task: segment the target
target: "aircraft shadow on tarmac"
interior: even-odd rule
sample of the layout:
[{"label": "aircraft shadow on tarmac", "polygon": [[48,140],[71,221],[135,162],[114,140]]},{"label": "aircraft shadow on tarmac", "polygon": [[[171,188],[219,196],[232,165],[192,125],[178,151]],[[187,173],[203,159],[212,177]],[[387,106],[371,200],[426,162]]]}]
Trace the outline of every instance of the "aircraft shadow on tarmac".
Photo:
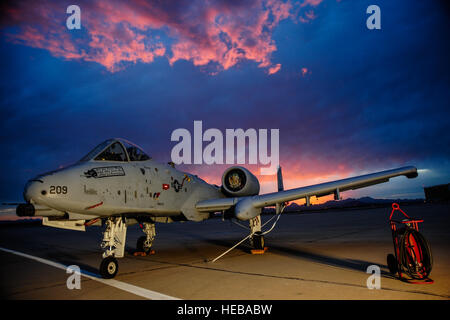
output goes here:
[{"label": "aircraft shadow on tarmac", "polygon": [[[284,246],[277,244],[271,243],[268,245],[270,252],[285,255],[296,257],[300,259],[331,266],[350,270],[364,272],[365,274],[369,265],[376,265],[380,267],[381,277],[393,279],[394,278],[390,272],[387,265],[363,260],[339,258],[304,250],[300,248],[295,248]],[[207,238],[197,234],[190,234],[197,239],[208,243],[226,248],[232,247],[238,240],[219,239]],[[235,248],[235,250],[239,250],[250,253],[251,247],[244,243]],[[184,234],[188,236],[188,233]]]},{"label": "aircraft shadow on tarmac", "polygon": [[[375,265],[380,266],[381,276],[385,278],[394,278],[389,271],[387,265],[377,263],[369,261],[353,259],[340,258],[308,251],[298,247],[294,248],[277,244],[271,242],[268,246],[271,253],[289,256],[334,267],[350,270],[366,273],[367,267],[371,265]],[[78,265],[83,272],[95,277],[102,278],[99,274],[98,267],[81,263],[76,256],[58,251],[57,254],[50,254],[49,258],[57,258],[57,261],[65,265]],[[184,236],[192,237],[205,243],[225,248],[230,248],[240,239],[229,239],[211,238],[196,234],[192,234],[189,232],[183,232]],[[251,248],[247,241],[235,248],[236,251],[250,253]],[[132,257],[135,250],[133,247],[126,246],[126,253],[125,257]],[[203,256],[198,257],[206,263],[211,257],[206,258],[199,251],[198,253]],[[158,259],[159,255],[153,256]],[[185,245],[190,242],[184,242]],[[222,252],[218,251],[217,255]]]},{"label": "aircraft shadow on tarmac", "polygon": [[293,248],[285,247],[278,245],[271,245],[269,249],[273,252],[282,253],[301,258],[307,260],[331,266],[357,271],[366,272],[368,266],[372,265],[376,265],[380,268],[381,276],[388,278],[393,278],[388,269],[387,265],[377,263],[363,260],[351,259],[339,258],[325,255],[303,250],[298,248]]}]

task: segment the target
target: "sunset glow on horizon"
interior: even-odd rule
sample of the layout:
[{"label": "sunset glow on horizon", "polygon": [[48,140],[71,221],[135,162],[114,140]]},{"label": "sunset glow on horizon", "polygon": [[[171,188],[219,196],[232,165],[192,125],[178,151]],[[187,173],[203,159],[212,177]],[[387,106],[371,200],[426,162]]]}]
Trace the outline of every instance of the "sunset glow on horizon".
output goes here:
[{"label": "sunset glow on horizon", "polygon": [[[396,178],[387,183],[342,193],[342,197],[424,198],[423,187],[446,183],[450,180],[449,60],[447,56],[449,21],[440,2],[379,1],[383,17],[381,30],[369,30],[366,26],[368,1],[304,0],[197,1],[95,0],[79,0],[81,26],[80,30],[69,30],[66,24],[68,1],[41,1],[29,2],[18,0],[2,3],[1,35],[2,147],[4,156],[0,161],[2,168],[1,196],[3,201],[23,201],[22,192],[26,181],[41,173],[74,163],[100,142],[113,137],[122,137],[139,145],[157,162],[171,162],[172,132],[182,127],[192,133],[194,121],[202,121],[204,129],[214,128],[223,133],[228,129],[279,129],[279,163],[283,170],[285,190],[410,165],[419,168],[418,179]],[[196,174],[207,182],[220,185],[223,171],[233,164],[208,164],[177,164],[178,169]],[[276,177],[260,175],[263,164],[249,164],[248,159],[244,165],[259,178],[262,194],[276,191]],[[322,203],[333,198],[312,198],[312,203]]]}]

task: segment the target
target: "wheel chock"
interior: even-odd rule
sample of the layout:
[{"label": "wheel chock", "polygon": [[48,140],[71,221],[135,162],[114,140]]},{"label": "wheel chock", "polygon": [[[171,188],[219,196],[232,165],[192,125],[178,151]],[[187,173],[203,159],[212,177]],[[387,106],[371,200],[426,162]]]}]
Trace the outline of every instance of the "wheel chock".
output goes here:
[{"label": "wheel chock", "polygon": [[268,247],[264,247],[264,249],[253,249],[251,250],[251,254],[255,254],[253,255],[260,254],[264,254],[268,249]]},{"label": "wheel chock", "polygon": [[140,256],[144,257],[148,255],[152,255],[155,254],[155,250],[152,250],[148,253],[147,253],[139,251],[133,253],[134,256]]}]

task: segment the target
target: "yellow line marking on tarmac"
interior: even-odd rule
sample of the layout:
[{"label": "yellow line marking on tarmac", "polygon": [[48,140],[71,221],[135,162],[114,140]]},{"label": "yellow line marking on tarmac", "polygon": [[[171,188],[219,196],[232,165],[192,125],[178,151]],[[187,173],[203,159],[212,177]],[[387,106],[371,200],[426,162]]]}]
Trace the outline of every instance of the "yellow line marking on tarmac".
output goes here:
[{"label": "yellow line marking on tarmac", "polygon": [[[106,279],[100,278],[90,275],[85,272],[81,270],[81,274],[85,277],[90,279],[104,284],[133,294],[147,299],[156,300],[181,300],[178,298],[174,297],[140,287],[116,280],[112,279]],[[9,253],[26,258],[64,270],[67,270],[68,266],[55,262],[45,259],[23,253],[5,248],[0,247],[0,250]]]}]

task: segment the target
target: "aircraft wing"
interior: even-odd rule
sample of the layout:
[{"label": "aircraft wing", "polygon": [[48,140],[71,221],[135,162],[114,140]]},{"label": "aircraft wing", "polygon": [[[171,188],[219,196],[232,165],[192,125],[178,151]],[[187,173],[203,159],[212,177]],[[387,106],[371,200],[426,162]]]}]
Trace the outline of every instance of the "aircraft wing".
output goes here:
[{"label": "aircraft wing", "polygon": [[[201,201],[196,204],[196,210],[204,212],[210,212],[226,210],[243,202],[239,211],[247,211],[249,210],[253,212],[257,209],[290,201],[305,198],[308,202],[310,196],[315,196],[319,197],[331,194],[335,194],[336,199],[340,199],[340,192],[366,187],[377,184],[387,182],[391,178],[403,175],[409,178],[414,178],[418,175],[416,167],[409,166],[354,177],[303,187],[255,196],[238,198],[229,198],[213,199]],[[247,220],[247,217],[253,215],[241,215],[242,220]]]}]

